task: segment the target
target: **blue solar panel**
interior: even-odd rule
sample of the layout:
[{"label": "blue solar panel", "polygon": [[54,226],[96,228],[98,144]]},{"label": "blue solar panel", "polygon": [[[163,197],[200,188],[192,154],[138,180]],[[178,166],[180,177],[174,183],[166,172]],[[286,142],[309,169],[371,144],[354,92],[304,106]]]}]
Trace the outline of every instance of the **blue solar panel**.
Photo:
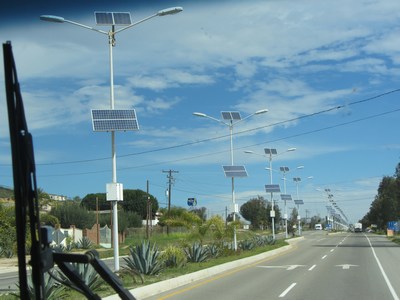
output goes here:
[{"label": "blue solar panel", "polygon": [[111,12],[95,12],[95,16],[96,24],[99,25],[114,25],[113,22],[113,17]]},{"label": "blue solar panel", "polygon": [[241,120],[241,117],[239,112],[231,111],[233,112],[224,111],[222,113],[221,111],[222,119],[225,120],[229,120],[233,121],[234,120],[236,121]]},{"label": "blue solar panel", "polygon": [[132,24],[131,17],[129,12],[95,12],[95,16],[96,24],[99,25],[130,25]]},{"label": "blue solar panel", "polygon": [[113,13],[114,19],[115,26],[116,25],[130,25],[132,24],[131,19],[130,13],[124,13],[118,12],[120,13]]},{"label": "blue solar panel", "polygon": [[289,194],[281,194],[281,200],[286,201],[290,201],[292,200],[292,196]]},{"label": "blue solar panel", "polygon": [[233,166],[229,165],[231,166],[223,166],[223,169],[226,177],[247,177],[248,175],[246,170],[244,166]]},{"label": "blue solar panel", "polygon": [[280,191],[280,186],[277,184],[272,184],[268,185],[265,185],[265,189],[267,193],[279,193]]},{"label": "blue solar panel", "polygon": [[139,126],[137,121],[136,114],[135,110],[92,110],[92,123],[94,131],[131,131],[138,130]]},{"label": "blue solar panel", "polygon": [[277,155],[277,150],[273,148],[266,148],[264,149],[265,153],[266,154],[270,154]]}]

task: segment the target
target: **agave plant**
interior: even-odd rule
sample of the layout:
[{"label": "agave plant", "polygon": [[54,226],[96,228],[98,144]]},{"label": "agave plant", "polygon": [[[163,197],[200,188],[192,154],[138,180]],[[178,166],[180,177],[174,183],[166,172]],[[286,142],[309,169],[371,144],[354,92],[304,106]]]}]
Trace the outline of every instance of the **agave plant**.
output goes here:
[{"label": "agave plant", "polygon": [[215,258],[219,256],[221,252],[221,248],[216,244],[215,243],[211,244],[207,246],[208,250],[210,256]]},{"label": "agave plant", "polygon": [[[68,295],[66,291],[66,287],[61,284],[58,282],[51,276],[47,273],[45,273],[44,276],[44,293],[43,298],[49,300],[67,299]],[[31,277],[28,277],[28,288],[29,298],[31,299],[35,299],[36,295],[34,286]],[[20,297],[19,293],[12,293],[11,295],[19,299]],[[19,283],[15,284],[19,287]]]},{"label": "agave plant", "polygon": [[193,244],[192,245],[192,246],[184,249],[187,256],[188,261],[193,262],[202,262],[206,261],[209,257],[209,251],[207,247],[202,247],[204,246],[197,242]]},{"label": "agave plant", "polygon": [[[103,280],[97,272],[90,264],[72,263],[71,264],[72,268],[75,269],[76,272],[85,284],[94,292],[99,291],[104,282]],[[64,284],[73,288],[74,289],[76,289],[75,285],[62,273],[60,273],[60,276]]]},{"label": "agave plant", "polygon": [[239,248],[243,250],[250,250],[254,248],[255,246],[254,242],[250,240],[244,240],[239,242]]},{"label": "agave plant", "polygon": [[92,241],[87,237],[85,235],[83,238],[79,240],[77,244],[77,248],[84,249],[90,249],[93,245]]},{"label": "agave plant", "polygon": [[130,247],[130,256],[124,259],[126,263],[126,267],[123,268],[131,272],[138,273],[146,275],[158,275],[163,268],[163,266],[159,258],[160,252],[154,243],[153,247],[149,241],[142,241],[141,245]]}]

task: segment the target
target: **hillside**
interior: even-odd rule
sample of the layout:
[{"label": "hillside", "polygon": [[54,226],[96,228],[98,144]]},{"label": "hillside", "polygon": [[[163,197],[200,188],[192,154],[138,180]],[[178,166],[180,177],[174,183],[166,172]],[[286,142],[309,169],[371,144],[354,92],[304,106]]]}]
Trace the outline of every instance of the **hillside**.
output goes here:
[{"label": "hillside", "polygon": [[14,191],[11,189],[4,187],[0,186],[0,198],[3,199],[14,198]]}]

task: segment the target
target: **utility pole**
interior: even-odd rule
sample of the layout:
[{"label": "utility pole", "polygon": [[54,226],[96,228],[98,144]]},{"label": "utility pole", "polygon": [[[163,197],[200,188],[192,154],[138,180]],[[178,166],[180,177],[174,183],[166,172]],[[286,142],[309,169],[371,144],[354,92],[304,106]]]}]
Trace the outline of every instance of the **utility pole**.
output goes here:
[{"label": "utility pole", "polygon": [[[177,171],[173,170],[169,169],[171,170],[165,170],[161,171],[164,173],[168,173],[167,177],[168,179],[168,217],[170,216],[171,198],[171,188],[174,178],[172,174],[175,173],[180,173]],[[169,227],[167,224],[167,234],[169,234]]]},{"label": "utility pole", "polygon": [[150,236],[149,229],[149,222],[152,226],[152,207],[150,199],[149,188],[149,180],[147,180],[147,200],[146,204],[147,209],[146,224],[146,236],[148,241]]}]

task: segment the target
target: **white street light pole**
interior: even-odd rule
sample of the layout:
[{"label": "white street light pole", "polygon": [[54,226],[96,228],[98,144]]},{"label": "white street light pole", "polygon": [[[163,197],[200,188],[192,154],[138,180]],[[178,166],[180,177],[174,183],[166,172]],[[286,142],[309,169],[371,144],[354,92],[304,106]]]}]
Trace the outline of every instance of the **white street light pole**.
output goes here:
[{"label": "white street light pole", "polygon": [[[301,230],[300,225],[301,227],[301,223],[300,208],[299,210],[300,205],[298,204],[297,203],[298,213],[298,233],[299,237],[301,234]],[[296,177],[292,179],[296,182],[297,199],[297,200],[301,200],[299,198],[299,183],[301,180],[301,178],[300,177]]]},{"label": "white street light pole", "polygon": [[[193,115],[200,117],[202,117],[207,118],[225,125],[229,127],[230,137],[230,153],[231,163],[232,167],[234,165],[233,144],[233,126],[242,121],[250,117],[268,112],[268,109],[263,109],[255,112],[235,122],[234,123],[232,119],[228,121],[230,122],[229,123],[225,122],[222,120],[215,118],[203,113],[198,112],[194,112]],[[234,178],[232,175],[231,180],[231,193],[232,197],[233,213],[233,222],[237,221],[236,220],[236,204],[235,195],[234,182]],[[237,248],[237,242],[236,227],[234,224],[234,232],[233,237],[234,249],[236,252]]]},{"label": "white street light pole", "polygon": [[[67,23],[91,30],[108,36],[109,49],[110,89],[110,107],[113,111],[115,107],[114,102],[114,82],[113,59],[113,48],[115,45],[115,35],[118,33],[155,17],[175,14],[180,12],[184,9],[180,7],[173,7],[171,8],[163,9],[154,14],[115,31],[115,25],[112,25],[112,29],[108,32],[92,27],[57,16],[45,15],[40,16],[40,19],[44,21],[59,23]],[[118,222],[117,201],[112,201],[113,219],[113,231],[114,262],[114,270],[115,272],[119,271],[119,259]],[[112,183],[117,184],[117,177],[115,137],[115,131],[111,131],[111,135],[112,179]]]}]

